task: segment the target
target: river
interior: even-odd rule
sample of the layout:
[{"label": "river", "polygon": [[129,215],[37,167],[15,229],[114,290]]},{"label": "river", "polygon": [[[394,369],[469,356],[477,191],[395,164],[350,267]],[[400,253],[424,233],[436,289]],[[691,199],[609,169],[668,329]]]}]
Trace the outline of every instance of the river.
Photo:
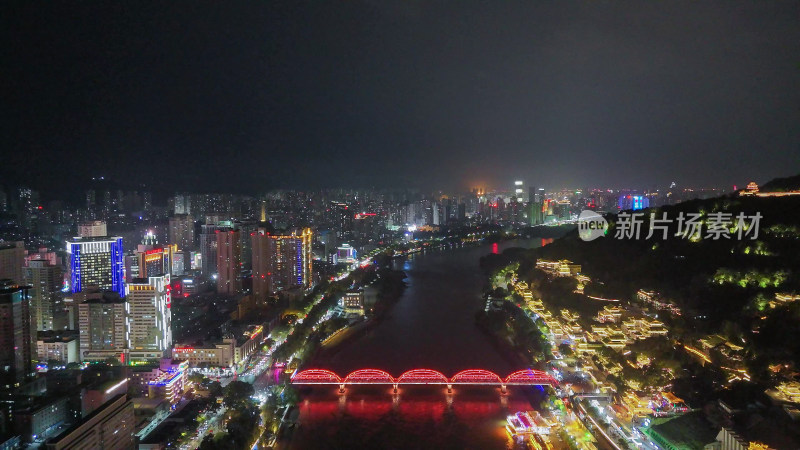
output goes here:
[{"label": "river", "polygon": [[[487,280],[478,265],[481,256],[513,247],[539,248],[543,239],[528,239],[480,246],[430,251],[395,260],[395,269],[405,271],[407,287],[400,299],[389,310],[378,325],[362,336],[344,342],[332,355],[308,365],[332,370],[343,376],[356,369],[378,368],[397,376],[407,370],[419,368],[435,369],[449,376],[465,369],[488,369],[503,377],[516,370],[524,369],[500,354],[487,335],[475,326],[475,313],[484,307],[482,295]],[[299,425],[291,441],[291,447],[299,449],[356,448],[470,448],[478,449],[513,448],[514,444],[503,429],[505,416],[512,412],[536,409],[543,396],[542,387],[510,388],[508,395],[500,395],[499,388],[481,387],[455,387],[449,396],[441,386],[400,387],[399,395],[392,395],[390,386],[374,387],[354,386],[341,396],[335,387],[320,386],[302,390],[299,405]]]}]

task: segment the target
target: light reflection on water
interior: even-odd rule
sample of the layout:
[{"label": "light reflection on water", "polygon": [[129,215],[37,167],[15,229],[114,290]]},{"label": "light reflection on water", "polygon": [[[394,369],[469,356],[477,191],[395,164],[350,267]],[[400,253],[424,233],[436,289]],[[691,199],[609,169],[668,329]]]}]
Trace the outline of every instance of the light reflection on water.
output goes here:
[{"label": "light reflection on water", "polygon": [[[503,377],[522,367],[500,355],[485,334],[475,326],[474,314],[483,307],[482,291],[486,280],[478,265],[481,256],[515,246],[538,247],[543,243],[540,238],[475,247],[425,252],[396,261],[395,267],[407,273],[407,289],[383,320],[365,335],[345,344],[332,355],[314,362],[312,366],[330,369],[343,376],[356,369],[379,368],[397,376],[407,370],[421,368],[437,369],[449,377],[461,370],[476,368],[491,370]],[[513,412],[537,409],[544,395],[540,388],[510,388],[507,396],[500,395],[499,388],[454,386],[452,394],[447,394],[446,389],[433,386],[400,386],[398,394],[393,395],[391,386],[353,386],[340,396],[336,386],[318,386],[301,391],[299,424],[290,447],[301,449],[337,449],[374,448],[422,449],[465,448],[480,449],[515,448],[514,443],[504,431],[505,417]]]},{"label": "light reflection on water", "polygon": [[505,419],[508,414],[520,411],[532,410],[544,397],[542,391],[535,388],[510,388],[507,395],[501,395],[497,387],[454,387],[452,394],[447,394],[446,389],[432,386],[399,387],[398,394],[393,395],[391,387],[365,386],[349,387],[345,394],[339,394],[336,386],[318,386],[303,392],[299,408],[301,424],[293,442],[293,448],[304,449],[345,448],[459,448],[498,449],[515,448],[514,442],[504,431]]}]

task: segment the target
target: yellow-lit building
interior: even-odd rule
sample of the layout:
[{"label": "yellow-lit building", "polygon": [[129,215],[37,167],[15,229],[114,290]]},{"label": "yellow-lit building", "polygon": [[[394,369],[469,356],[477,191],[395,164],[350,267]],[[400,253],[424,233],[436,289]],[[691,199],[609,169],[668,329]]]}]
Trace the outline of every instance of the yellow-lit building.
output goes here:
[{"label": "yellow-lit building", "polygon": [[651,407],[651,402],[649,397],[645,395],[640,395],[631,391],[629,391],[624,394],[622,398],[624,406],[630,411],[632,415],[641,416],[646,416],[654,413]]},{"label": "yellow-lit building", "polygon": [[544,313],[546,309],[544,304],[542,300],[541,299],[537,299],[535,300],[531,300],[528,304],[529,308],[533,311],[537,313],[541,316],[543,312]]},{"label": "yellow-lit building", "polygon": [[791,402],[800,403],[800,383],[796,382],[789,382],[787,383],[783,383],[776,388],[780,394],[781,394]]},{"label": "yellow-lit building", "polygon": [[580,342],[576,344],[575,349],[576,352],[581,353],[595,354],[601,347],[602,349],[602,344],[594,342]]},{"label": "yellow-lit building", "polygon": [[601,342],[605,345],[611,348],[616,350],[620,350],[632,342],[627,336],[620,332],[616,332],[611,334],[610,334],[602,339]]},{"label": "yellow-lit building", "polygon": [[559,269],[558,274],[562,276],[569,276],[578,275],[581,270],[581,265],[572,263],[572,262],[567,260],[563,260],[559,262]]},{"label": "yellow-lit building", "polygon": [[564,320],[568,322],[577,322],[580,317],[577,313],[570,311],[566,309],[561,310],[561,315]]},{"label": "yellow-lit building", "polygon": [[610,306],[606,305],[600,312],[599,311],[596,319],[598,322],[605,323],[609,322],[616,323],[620,321],[622,316],[623,310],[621,307],[615,306]]},{"label": "yellow-lit building", "polygon": [[775,293],[775,300],[769,302],[769,306],[772,308],[776,308],[778,306],[786,304],[797,301],[800,301],[800,294],[780,293]]}]

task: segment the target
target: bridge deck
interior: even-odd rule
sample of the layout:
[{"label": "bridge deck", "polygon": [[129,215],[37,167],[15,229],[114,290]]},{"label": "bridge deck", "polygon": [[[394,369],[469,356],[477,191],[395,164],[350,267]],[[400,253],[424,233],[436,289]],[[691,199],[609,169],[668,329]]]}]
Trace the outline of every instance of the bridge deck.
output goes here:
[{"label": "bridge deck", "polygon": [[464,370],[448,378],[440,372],[428,369],[416,369],[405,372],[398,377],[394,377],[387,372],[377,369],[362,369],[352,372],[345,377],[341,377],[332,371],[324,369],[307,369],[293,375],[292,384],[337,385],[442,385],[450,386],[455,385],[521,386],[538,385],[546,385],[557,386],[558,382],[551,376],[545,372],[531,369],[517,371],[503,378],[490,371],[479,369]]}]

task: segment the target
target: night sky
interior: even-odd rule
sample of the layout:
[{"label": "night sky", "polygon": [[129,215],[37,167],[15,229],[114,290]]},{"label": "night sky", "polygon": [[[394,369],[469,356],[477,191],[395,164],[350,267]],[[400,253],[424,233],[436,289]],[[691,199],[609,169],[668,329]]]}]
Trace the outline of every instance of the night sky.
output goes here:
[{"label": "night sky", "polygon": [[102,174],[118,182],[143,183],[170,190],[257,192],[276,187],[395,187],[452,188],[479,184],[509,184],[517,177],[539,186],[661,187],[674,180],[684,186],[726,186],[754,179],[760,182],[800,172],[800,2],[662,1],[601,2],[335,1],[279,2],[22,2],[0,6],[0,47],[2,51],[2,184],[21,182],[49,191]]}]

